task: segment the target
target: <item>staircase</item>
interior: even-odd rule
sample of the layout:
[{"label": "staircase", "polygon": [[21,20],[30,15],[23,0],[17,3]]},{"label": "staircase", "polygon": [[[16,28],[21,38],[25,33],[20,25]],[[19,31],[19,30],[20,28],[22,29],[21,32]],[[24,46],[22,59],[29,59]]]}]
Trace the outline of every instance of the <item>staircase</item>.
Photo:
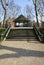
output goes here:
[{"label": "staircase", "polygon": [[35,33],[33,27],[32,29],[30,28],[26,29],[11,29],[6,39],[9,40],[23,40],[34,41],[38,41],[38,40]]}]

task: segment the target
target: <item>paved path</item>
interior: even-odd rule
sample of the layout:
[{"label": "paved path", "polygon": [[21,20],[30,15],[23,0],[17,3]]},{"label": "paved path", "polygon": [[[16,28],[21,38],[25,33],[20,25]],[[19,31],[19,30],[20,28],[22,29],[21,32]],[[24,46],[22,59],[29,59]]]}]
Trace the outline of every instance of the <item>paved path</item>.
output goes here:
[{"label": "paved path", "polygon": [[2,41],[4,42],[0,43],[0,65],[44,65],[44,44],[42,44],[38,42],[33,42],[29,41],[31,42],[27,41],[29,42],[25,41]]}]

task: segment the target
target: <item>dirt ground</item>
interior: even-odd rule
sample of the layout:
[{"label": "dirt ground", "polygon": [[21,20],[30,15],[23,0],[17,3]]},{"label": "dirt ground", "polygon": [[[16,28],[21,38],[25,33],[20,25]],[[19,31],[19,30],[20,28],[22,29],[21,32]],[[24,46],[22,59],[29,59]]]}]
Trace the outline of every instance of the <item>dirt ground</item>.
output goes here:
[{"label": "dirt ground", "polygon": [[36,41],[37,42],[33,41],[14,41],[10,40],[12,41],[4,41],[1,43],[0,41],[0,65],[44,65],[44,44],[41,43]]}]

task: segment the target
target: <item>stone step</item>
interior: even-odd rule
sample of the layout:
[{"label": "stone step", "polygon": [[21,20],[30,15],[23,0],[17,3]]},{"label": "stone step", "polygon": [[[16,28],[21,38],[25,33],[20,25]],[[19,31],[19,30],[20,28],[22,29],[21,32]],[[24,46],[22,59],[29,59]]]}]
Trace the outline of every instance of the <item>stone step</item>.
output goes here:
[{"label": "stone step", "polygon": [[9,39],[14,40],[28,40],[33,41],[37,41],[37,39],[35,33],[33,29],[29,29],[31,30],[10,30],[9,34],[8,35],[7,40],[11,40]]},{"label": "stone step", "polygon": [[35,42],[40,42],[36,39],[20,39],[16,38],[18,39],[5,39],[8,41],[24,41]]},{"label": "stone step", "polygon": [[12,37],[7,39],[10,40],[8,39],[15,40],[24,40],[35,41],[39,41],[34,37],[35,38],[31,37],[13,37],[15,38]]}]

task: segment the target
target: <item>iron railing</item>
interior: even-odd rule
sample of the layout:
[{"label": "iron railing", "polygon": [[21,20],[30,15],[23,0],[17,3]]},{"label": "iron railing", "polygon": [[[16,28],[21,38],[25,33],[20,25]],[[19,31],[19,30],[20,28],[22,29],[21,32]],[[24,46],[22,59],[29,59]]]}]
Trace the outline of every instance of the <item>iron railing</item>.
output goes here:
[{"label": "iron railing", "polygon": [[39,27],[34,26],[34,30],[38,39],[40,40],[38,41],[44,42],[44,34],[41,33],[39,29]]},{"label": "iron railing", "polygon": [[1,40],[5,40],[4,39],[10,27],[7,27],[4,32],[4,33],[1,34]]}]

